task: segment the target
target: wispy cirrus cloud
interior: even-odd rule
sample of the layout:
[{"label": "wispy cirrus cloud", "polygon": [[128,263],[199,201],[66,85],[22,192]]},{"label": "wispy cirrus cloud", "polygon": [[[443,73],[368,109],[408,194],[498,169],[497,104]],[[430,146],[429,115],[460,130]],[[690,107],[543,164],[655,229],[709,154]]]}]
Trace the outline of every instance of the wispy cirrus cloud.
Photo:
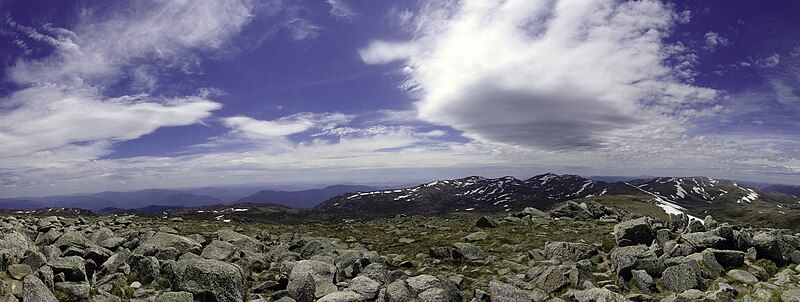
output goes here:
[{"label": "wispy cirrus cloud", "polygon": [[152,90],[159,85],[159,73],[165,70],[185,71],[185,66],[196,64],[195,53],[223,50],[231,37],[236,36],[252,17],[253,4],[248,1],[231,0],[196,3],[177,1],[121,2],[122,7],[114,6],[95,8],[84,7],[74,28],[69,30],[47,24],[37,28],[17,23],[10,16],[6,18],[6,29],[52,49],[52,54],[43,58],[20,57],[6,72],[9,80],[23,88],[0,99],[0,158],[47,156],[50,161],[67,160],[88,160],[110,153],[113,143],[138,138],[162,127],[190,125],[200,122],[223,105],[212,100],[207,90],[169,97],[151,95]]},{"label": "wispy cirrus cloud", "polygon": [[350,22],[354,20],[357,14],[353,8],[343,0],[326,0],[326,2],[330,7],[329,14],[334,18],[340,21]]}]

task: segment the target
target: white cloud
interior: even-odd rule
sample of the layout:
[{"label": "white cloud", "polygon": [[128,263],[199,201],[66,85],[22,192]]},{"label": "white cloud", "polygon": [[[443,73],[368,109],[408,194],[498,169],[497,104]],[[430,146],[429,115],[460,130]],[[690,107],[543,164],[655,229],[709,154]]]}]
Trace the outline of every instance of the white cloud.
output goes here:
[{"label": "white cloud", "polygon": [[126,68],[144,63],[135,59],[159,60],[159,64],[178,67],[187,60],[193,60],[192,52],[222,49],[230,37],[238,33],[251,18],[252,5],[242,1],[231,0],[194,3],[183,1],[156,1],[147,5],[130,3],[113,11],[98,9],[85,9],[81,14],[81,19],[72,31],[49,26],[42,32],[30,27],[16,26],[31,38],[46,42],[56,49],[49,58],[42,60],[20,60],[9,72],[11,79],[21,84],[63,83],[72,85],[83,84],[95,85],[113,83],[125,74]]},{"label": "white cloud", "polygon": [[317,37],[321,28],[321,27],[313,23],[308,20],[303,18],[296,17],[291,19],[286,20],[283,25],[289,32],[293,40],[297,41],[313,39]]},{"label": "white cloud", "polygon": [[576,1],[562,0],[551,5],[545,1],[508,0],[495,2],[469,1],[427,4],[415,17],[410,29],[416,38],[406,42],[374,41],[358,52],[366,63],[375,64],[403,60],[411,67],[409,83],[422,94],[422,100],[416,103],[420,119],[433,123],[451,126],[476,140],[552,150],[594,149],[610,145],[624,139],[623,133],[667,125],[677,131],[683,130],[682,120],[669,117],[713,100],[717,91],[682,83],[665,60],[670,55],[662,40],[669,35],[677,17],[671,7],[658,1],[619,2],[611,0]]},{"label": "white cloud", "polygon": [[341,21],[350,22],[357,16],[356,12],[343,0],[325,0],[331,7],[328,13],[334,18]]},{"label": "white cloud", "polygon": [[339,113],[327,113],[323,114],[305,113],[300,113],[270,121],[266,120],[258,120],[244,116],[229,117],[223,119],[223,124],[227,127],[231,129],[233,133],[240,134],[250,138],[275,138],[288,136],[294,134],[305,132],[313,128],[317,129],[326,130],[332,129],[341,124],[349,122],[354,117]]},{"label": "white cloud", "polygon": [[730,43],[728,39],[724,37],[713,31],[710,31],[705,34],[705,49],[711,51],[715,50],[718,46],[728,46]]},{"label": "white cloud", "polygon": [[68,92],[49,86],[43,86],[26,89],[12,94],[9,99],[22,105],[11,111],[0,113],[0,157],[22,156],[37,152],[61,148],[70,144],[105,140],[116,141],[130,140],[152,132],[161,127],[187,125],[195,123],[209,116],[211,111],[221,108],[221,104],[195,97],[161,100],[145,95],[104,99],[92,91]]},{"label": "white cloud", "polygon": [[382,41],[372,41],[368,47],[358,50],[359,54],[363,61],[369,64],[381,64],[388,63],[400,60],[407,60],[415,54],[417,50],[415,46],[409,43]]},{"label": "white cloud", "polygon": [[[185,70],[197,64],[196,52],[226,51],[228,40],[239,33],[252,17],[252,2],[230,0],[202,2],[176,1],[122,2],[123,7],[82,8],[73,30],[46,25],[36,28],[19,24],[9,17],[5,22],[19,34],[52,47],[52,53],[44,58],[20,58],[7,70],[8,79],[23,87],[0,100],[0,157],[6,162],[20,162],[41,163],[42,158],[51,162],[89,160],[111,153],[112,143],[139,138],[162,127],[190,125],[201,122],[222,105],[208,99],[210,89],[203,89],[197,94],[162,97],[147,93],[159,86],[158,75],[161,69]],[[107,88],[121,83],[131,83],[119,91],[111,91]]]},{"label": "white cloud", "polygon": [[224,123],[226,127],[231,128],[238,132],[242,133],[249,136],[262,137],[280,137],[303,132],[309,129],[313,126],[313,122],[306,120],[289,120],[263,121],[255,120],[251,118],[242,116],[224,118]]},{"label": "white cloud", "polygon": [[775,53],[771,55],[760,59],[755,62],[755,65],[762,68],[772,68],[777,67],[781,60],[780,55],[776,53]]},{"label": "white cloud", "polygon": [[777,78],[773,78],[768,80],[778,102],[784,105],[791,106],[796,106],[800,107],[800,95],[798,87],[796,87],[800,85],[786,83],[792,81],[786,81],[783,79]]}]

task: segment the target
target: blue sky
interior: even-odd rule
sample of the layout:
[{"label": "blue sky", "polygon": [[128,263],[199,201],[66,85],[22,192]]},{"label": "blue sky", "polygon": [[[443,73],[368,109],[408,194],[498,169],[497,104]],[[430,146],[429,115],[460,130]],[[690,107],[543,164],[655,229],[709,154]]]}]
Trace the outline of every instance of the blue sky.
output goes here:
[{"label": "blue sky", "polygon": [[755,181],[799,184],[800,160],[800,5],[794,1],[615,1],[611,0],[495,1],[291,1],[51,1],[7,0],[0,3],[0,197],[61,194],[83,192],[238,184],[405,183],[471,175],[526,177],[548,171],[586,175],[699,175]]}]

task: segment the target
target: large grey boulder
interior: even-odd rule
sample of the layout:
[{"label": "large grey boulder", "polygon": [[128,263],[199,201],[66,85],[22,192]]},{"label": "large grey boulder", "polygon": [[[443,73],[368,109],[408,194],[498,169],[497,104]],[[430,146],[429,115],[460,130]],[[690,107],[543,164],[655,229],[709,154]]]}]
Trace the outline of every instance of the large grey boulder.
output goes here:
[{"label": "large grey boulder", "polygon": [[349,290],[343,291],[336,291],[328,294],[316,301],[318,302],[360,302],[366,300],[359,294]]},{"label": "large grey boulder", "polygon": [[544,268],[543,272],[536,277],[532,282],[536,287],[543,290],[548,293],[551,293],[559,290],[565,287],[570,284],[570,280],[567,276],[567,272],[559,266],[548,266]]},{"label": "large grey boulder", "polygon": [[631,270],[645,270],[650,276],[660,276],[665,266],[662,260],[656,255],[654,251],[643,245],[638,245],[634,246],[618,247],[612,249],[610,254],[611,264],[618,275],[626,280],[631,279]]},{"label": "large grey boulder", "polygon": [[526,216],[530,216],[530,217],[535,219],[538,218],[550,218],[550,215],[547,213],[532,207],[525,207],[521,212],[517,214],[517,217],[522,218]]},{"label": "large grey boulder", "polygon": [[105,262],[101,264],[100,269],[103,272],[109,274],[117,272],[121,268],[127,266],[127,262],[131,256],[131,252],[126,248],[122,248],[108,258]]},{"label": "large grey boulder", "polygon": [[115,236],[114,232],[110,229],[106,227],[101,227],[91,232],[89,239],[96,244],[98,244],[105,240],[109,238],[115,237]]},{"label": "large grey boulder", "polygon": [[287,287],[288,296],[292,298],[292,301],[303,302],[312,302],[316,300],[315,294],[316,288],[314,279],[310,273],[309,273],[304,276],[295,276],[291,283]]},{"label": "large grey boulder", "polygon": [[684,213],[680,213],[682,214],[669,214],[669,219],[668,224],[669,228],[673,231],[679,231],[683,230],[687,226],[689,222],[689,217]]},{"label": "large grey boulder", "polygon": [[155,301],[156,302],[193,302],[194,299],[191,293],[185,292],[166,292],[159,295]]},{"label": "large grey boulder", "polygon": [[25,251],[31,249],[35,249],[34,243],[25,235],[17,231],[6,231],[2,236],[2,240],[0,240],[0,249],[4,250],[8,250],[12,252],[15,256],[20,257],[24,256]]},{"label": "large grey boulder", "polygon": [[54,295],[46,285],[39,279],[32,275],[29,275],[24,278],[22,285],[22,300],[25,302],[59,302]]},{"label": "large grey boulder", "polygon": [[421,302],[458,302],[462,300],[462,297],[460,292],[456,286],[451,280],[441,277],[437,277],[425,274],[407,278],[405,282],[412,293],[418,296],[418,300]]},{"label": "large grey boulder", "polygon": [[64,257],[58,258],[51,260],[48,264],[52,269],[55,274],[64,273],[66,281],[72,281],[79,282],[88,280],[85,267],[84,259],[78,256],[70,256],[68,257]]},{"label": "large grey boulder", "polygon": [[700,288],[700,284],[694,270],[687,264],[680,264],[666,268],[663,272],[661,280],[662,285],[668,289],[675,292],[682,292],[691,289],[696,289]]},{"label": "large grey boulder", "polygon": [[559,257],[566,260],[571,260],[575,261],[590,258],[598,253],[597,247],[591,244],[568,242],[547,242],[544,249],[546,258]]},{"label": "large grey boulder", "polygon": [[789,289],[791,290],[787,290],[782,293],[780,298],[782,302],[800,302],[800,289]]},{"label": "large grey boulder", "polygon": [[264,244],[258,240],[254,238],[234,231],[230,229],[223,229],[216,232],[216,234],[219,239],[220,240],[231,243],[240,249],[251,252],[262,252],[264,249]]},{"label": "large grey boulder", "polygon": [[471,243],[453,243],[453,257],[457,259],[462,258],[469,260],[481,260],[486,258],[485,253],[478,246]]},{"label": "large grey boulder", "polygon": [[73,297],[85,300],[89,299],[90,295],[91,287],[88,282],[59,282],[54,285],[57,292],[65,293]]},{"label": "large grey boulder", "polygon": [[160,275],[160,264],[159,260],[152,256],[132,255],[130,258],[130,265],[131,272],[136,273],[139,277],[140,281],[147,284],[152,282],[158,279]]},{"label": "large grey boulder", "polygon": [[411,301],[416,297],[411,291],[407,284],[404,280],[395,280],[389,284],[386,288],[385,295],[385,302],[400,302]]},{"label": "large grey boulder", "polygon": [[233,244],[225,241],[215,240],[209,244],[202,250],[201,257],[209,259],[219,260],[222,261],[231,259],[239,249]]},{"label": "large grey boulder", "polygon": [[755,235],[752,239],[752,244],[755,248],[757,252],[759,258],[763,258],[768,259],[780,264],[785,261],[781,248],[781,243],[779,237],[773,234],[767,232],[763,232]]},{"label": "large grey boulder", "polygon": [[702,232],[686,233],[681,235],[681,239],[694,247],[696,251],[701,251],[707,248],[716,248],[723,247],[725,243],[725,239],[717,235],[712,231],[707,232]]},{"label": "large grey boulder", "polygon": [[720,265],[726,268],[740,267],[740,266],[744,265],[744,261],[745,253],[741,251],[733,250],[726,250],[708,249],[705,251],[712,253]]},{"label": "large grey boulder", "polygon": [[179,260],[175,265],[172,279],[172,290],[191,292],[195,298],[200,297],[209,301],[227,302],[240,301],[244,299],[247,288],[246,284],[246,280],[242,269],[237,265],[216,260],[196,258]]},{"label": "large grey boulder", "polygon": [[640,244],[650,245],[655,238],[655,234],[651,226],[650,219],[646,217],[625,221],[614,226],[614,236],[618,246],[622,247]]},{"label": "large grey boulder", "polygon": [[[325,262],[314,260],[301,260],[294,264],[289,275],[287,289],[291,295],[300,293],[308,288],[308,281],[307,276],[310,275],[314,282],[314,297],[320,298],[330,293],[337,291],[335,280],[337,270],[335,266]],[[299,298],[293,296],[297,301]]]},{"label": "large grey boulder", "polygon": [[55,242],[53,245],[63,250],[69,247],[86,248],[92,243],[85,237],[83,233],[74,230],[70,230],[61,235]]},{"label": "large grey boulder", "polygon": [[447,289],[441,288],[432,288],[422,292],[417,295],[417,301],[422,302],[460,302],[462,298],[460,295],[453,291]]},{"label": "large grey boulder", "polygon": [[348,289],[362,296],[367,300],[371,300],[377,297],[381,287],[380,283],[365,276],[358,276],[349,281]]},{"label": "large grey boulder", "polygon": [[176,249],[180,255],[188,252],[199,253],[202,247],[199,243],[189,238],[169,233],[162,232],[158,232],[140,244],[133,252],[135,254],[139,254],[148,256],[152,256],[160,251],[164,251],[171,248]]},{"label": "large grey boulder", "polygon": [[695,219],[691,219],[688,224],[684,232],[685,233],[703,232],[707,230],[701,221]]},{"label": "large grey boulder", "polygon": [[591,289],[580,291],[574,291],[574,298],[579,302],[597,302],[601,301],[606,302],[628,302],[632,301],[619,294],[604,288],[591,288]]},{"label": "large grey boulder", "polygon": [[543,292],[535,290],[527,290],[521,289],[513,285],[507,284],[493,279],[489,284],[489,290],[492,301],[503,302],[518,302],[541,301],[547,298],[547,294]]}]

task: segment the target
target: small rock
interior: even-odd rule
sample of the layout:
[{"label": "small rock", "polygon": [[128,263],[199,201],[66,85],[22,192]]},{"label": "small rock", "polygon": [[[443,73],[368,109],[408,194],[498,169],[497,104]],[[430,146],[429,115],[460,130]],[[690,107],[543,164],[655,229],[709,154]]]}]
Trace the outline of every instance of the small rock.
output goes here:
[{"label": "small rock", "polygon": [[542,301],[541,297],[542,294],[546,297],[546,293],[537,294],[532,291],[524,290],[516,287],[512,285],[493,280],[489,284],[490,296],[492,301],[517,302]]},{"label": "small rock", "polygon": [[476,227],[487,228],[494,228],[498,225],[495,219],[491,217],[487,216],[483,216],[478,219],[476,223]]},{"label": "small rock", "polygon": [[732,279],[738,282],[745,284],[754,284],[758,282],[758,278],[754,275],[753,274],[743,270],[735,269],[730,271],[725,274]]},{"label": "small rock", "polygon": [[646,271],[642,270],[632,270],[632,278],[633,284],[635,284],[641,291],[646,292],[653,292],[656,290],[655,283],[653,279]]},{"label": "small rock", "polygon": [[26,264],[13,264],[8,267],[7,271],[11,277],[17,280],[21,280],[26,276],[32,273],[33,272],[32,267]]},{"label": "small rock", "polygon": [[695,289],[690,289],[679,293],[677,296],[679,300],[688,301],[701,301],[705,295],[702,291]]},{"label": "small rock", "polygon": [[568,242],[547,242],[544,249],[546,258],[559,257],[566,260],[572,260],[576,261],[589,258],[598,253],[597,247],[591,244]]},{"label": "small rock", "polygon": [[406,238],[400,238],[399,241],[400,243],[407,244],[414,243],[415,241],[414,239]]},{"label": "small rock", "polygon": [[488,236],[488,234],[487,232],[479,231],[480,232],[475,232],[470,234],[465,237],[465,240],[469,242],[473,242],[485,240]]}]

